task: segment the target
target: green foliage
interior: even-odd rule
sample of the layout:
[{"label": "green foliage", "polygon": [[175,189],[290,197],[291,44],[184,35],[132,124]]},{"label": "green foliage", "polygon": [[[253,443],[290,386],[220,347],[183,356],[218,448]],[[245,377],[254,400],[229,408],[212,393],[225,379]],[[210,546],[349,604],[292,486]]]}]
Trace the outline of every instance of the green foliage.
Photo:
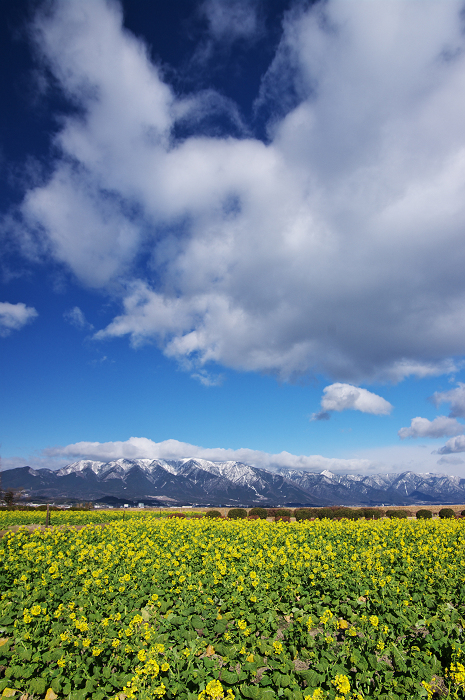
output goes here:
[{"label": "green foliage", "polygon": [[266,508],[259,507],[255,507],[251,509],[250,508],[248,515],[251,516],[257,516],[261,519],[267,519],[268,515],[268,512]]},{"label": "green foliage", "polygon": [[[438,696],[462,699],[464,690],[460,668],[465,654],[465,588],[462,553],[465,548],[465,531],[460,520],[327,520],[279,525],[261,520],[169,518],[146,512],[126,521],[116,518],[104,528],[91,526],[101,514],[90,511],[86,514],[88,526],[81,529],[56,527],[7,534],[0,542],[0,696],[7,687],[38,700],[51,688],[58,697],[70,700],[109,700],[123,694],[130,699],[197,700],[200,694],[206,700],[236,698],[299,700],[309,698],[356,700],[359,696],[381,700],[411,700]],[[336,518],[342,509],[331,509]]]},{"label": "green foliage", "polygon": [[385,516],[385,511],[382,510],[378,508],[362,508],[361,510],[365,519],[376,520],[381,518]]},{"label": "green foliage", "polygon": [[247,510],[246,510],[242,508],[235,508],[230,510],[229,509],[227,517],[234,520],[237,519],[243,519],[247,518]]},{"label": "green foliage", "polygon": [[294,510],[294,516],[299,523],[301,521],[315,519],[316,515],[317,509],[311,508],[299,508]]},{"label": "green foliage", "polygon": [[441,508],[439,512],[439,518],[445,519],[450,518],[455,518],[455,513],[453,509],[449,508]]},{"label": "green foliage", "polygon": [[221,512],[217,510],[212,509],[207,511],[206,510],[205,517],[210,518],[222,518],[222,516]]},{"label": "green foliage", "polygon": [[363,518],[368,519],[380,519],[385,515],[383,510],[372,508],[363,508],[357,509],[340,506],[323,508],[299,508],[294,511],[294,515],[297,521],[312,519],[339,519],[358,520]]},{"label": "green foliage", "polygon": [[289,516],[289,517],[293,516],[293,511],[289,509],[285,508],[269,508],[267,512],[268,512],[268,517],[270,517],[274,518],[278,515],[285,516]]},{"label": "green foliage", "polygon": [[431,519],[433,514],[431,510],[425,509],[423,509],[416,512],[416,518],[419,519]]},{"label": "green foliage", "polygon": [[392,510],[388,510],[386,513],[387,517],[393,519],[404,519],[408,518],[409,514],[408,511],[407,511],[400,509],[394,509]]}]

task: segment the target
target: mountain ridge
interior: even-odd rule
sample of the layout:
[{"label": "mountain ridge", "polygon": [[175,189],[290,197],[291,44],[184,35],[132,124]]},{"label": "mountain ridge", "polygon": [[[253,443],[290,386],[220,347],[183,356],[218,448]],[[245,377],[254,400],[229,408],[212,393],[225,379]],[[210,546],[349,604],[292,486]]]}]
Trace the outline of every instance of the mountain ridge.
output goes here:
[{"label": "mountain ridge", "polygon": [[44,468],[36,469],[27,466],[5,471],[2,475],[2,489],[22,489],[25,496],[35,499],[104,500],[106,497],[164,505],[266,505],[313,506],[344,505],[361,506],[447,504],[465,503],[465,479],[444,474],[404,472],[367,475],[347,474],[336,474],[326,470],[318,473],[284,467],[271,471],[235,461],[212,461],[194,458],[176,460],[123,458],[106,462],[94,460],[81,460],[69,464],[56,471]]}]

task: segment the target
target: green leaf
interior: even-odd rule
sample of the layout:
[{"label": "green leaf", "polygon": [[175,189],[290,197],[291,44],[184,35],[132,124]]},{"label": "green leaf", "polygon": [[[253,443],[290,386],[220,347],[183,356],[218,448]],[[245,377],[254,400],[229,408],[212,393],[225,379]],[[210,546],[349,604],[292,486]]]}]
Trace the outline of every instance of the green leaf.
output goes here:
[{"label": "green leaf", "polygon": [[20,659],[29,661],[31,659],[32,653],[31,649],[19,649],[18,651],[18,655]]},{"label": "green leaf", "polygon": [[318,687],[324,678],[322,675],[317,673],[313,670],[307,670],[300,673],[301,677],[305,680],[309,687],[314,688]]},{"label": "green leaf", "polygon": [[46,691],[46,681],[42,678],[38,677],[40,678],[33,678],[29,685],[29,690],[30,690],[34,693],[41,695],[43,695]]},{"label": "green leaf", "polygon": [[70,695],[70,700],[86,700],[87,693],[85,689],[80,689],[82,690],[76,690],[71,692]]},{"label": "green leaf", "polygon": [[230,685],[237,683],[238,679],[238,674],[235,672],[231,672],[227,670],[223,669],[221,671],[221,680]]}]

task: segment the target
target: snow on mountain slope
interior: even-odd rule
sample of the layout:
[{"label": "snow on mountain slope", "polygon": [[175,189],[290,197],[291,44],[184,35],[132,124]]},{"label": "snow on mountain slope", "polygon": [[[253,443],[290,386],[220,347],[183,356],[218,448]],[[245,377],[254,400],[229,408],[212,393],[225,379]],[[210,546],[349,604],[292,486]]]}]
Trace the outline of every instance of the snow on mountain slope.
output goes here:
[{"label": "snow on mountain slope", "polygon": [[35,470],[26,467],[3,472],[2,485],[6,488],[10,479],[12,488],[23,488],[31,494],[36,493],[52,496],[73,497],[85,499],[99,499],[106,495],[129,499],[167,499],[176,503],[245,504],[249,503],[319,505],[406,505],[418,503],[465,503],[465,479],[439,474],[419,474],[411,472],[369,475],[341,474],[325,471],[318,473],[295,469],[282,468],[272,472],[235,461],[213,462],[208,460],[183,458],[179,460],[145,459],[120,459],[107,462],[81,460],[68,465],[57,471],[45,469]]}]

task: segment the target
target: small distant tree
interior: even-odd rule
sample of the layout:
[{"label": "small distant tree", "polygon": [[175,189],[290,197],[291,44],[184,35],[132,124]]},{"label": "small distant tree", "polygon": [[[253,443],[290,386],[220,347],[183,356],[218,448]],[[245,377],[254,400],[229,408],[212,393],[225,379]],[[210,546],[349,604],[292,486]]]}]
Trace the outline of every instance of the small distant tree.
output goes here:
[{"label": "small distant tree", "polygon": [[416,518],[419,519],[431,519],[432,517],[432,511],[427,509],[423,509],[416,512]]},{"label": "small distant tree", "polygon": [[309,520],[315,518],[318,511],[317,509],[309,508],[299,508],[294,510],[294,516],[296,521]]},{"label": "small distant tree", "polygon": [[280,509],[276,509],[273,515],[275,518],[278,517],[290,517],[294,514],[293,513],[290,509],[282,508]]},{"label": "small distant tree", "polygon": [[386,513],[387,517],[391,518],[395,518],[403,519],[408,518],[409,513],[407,511],[403,510],[391,510]]},{"label": "small distant tree", "polygon": [[268,515],[268,512],[266,508],[258,507],[253,507],[249,512],[249,517],[252,516],[258,516],[258,518],[262,519],[266,519]]},{"label": "small distant tree", "polygon": [[443,519],[448,518],[455,518],[455,513],[453,509],[449,508],[442,508],[439,512],[439,517]]},{"label": "small distant tree", "polygon": [[207,510],[205,514],[205,517],[210,518],[222,518],[222,516],[221,512],[217,510],[211,509],[212,510]]},{"label": "small distant tree", "polygon": [[8,508],[12,508],[14,504],[15,498],[15,494],[13,490],[9,490],[3,493],[3,499],[7,507]]},{"label": "small distant tree", "polygon": [[242,508],[235,508],[228,511],[228,518],[233,519],[243,519],[247,518],[247,510],[246,510]]},{"label": "small distant tree", "polygon": [[384,515],[384,511],[378,508],[370,508],[366,507],[368,508],[362,508],[361,510],[365,519],[379,519],[383,517]]}]

